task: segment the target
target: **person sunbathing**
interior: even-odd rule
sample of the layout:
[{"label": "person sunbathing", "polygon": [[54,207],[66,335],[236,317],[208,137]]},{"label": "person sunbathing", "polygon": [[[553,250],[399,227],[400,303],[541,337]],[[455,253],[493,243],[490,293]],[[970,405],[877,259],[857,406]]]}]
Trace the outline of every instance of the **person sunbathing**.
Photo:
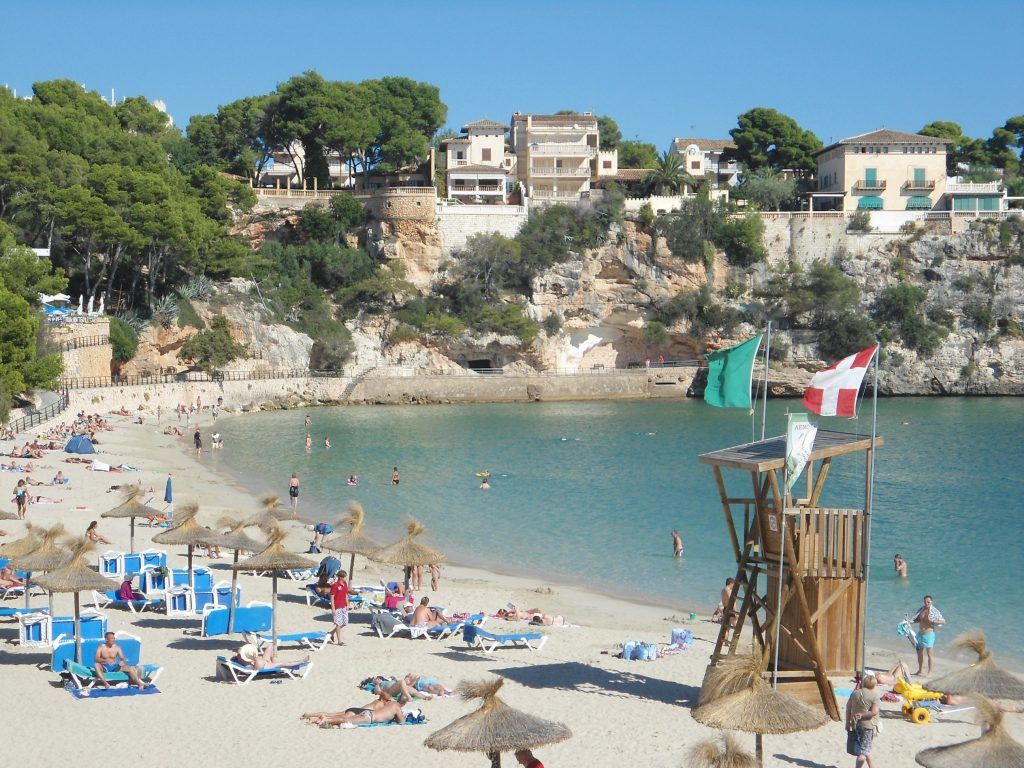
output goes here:
[{"label": "person sunbathing", "polygon": [[909,671],[905,664],[900,660],[892,667],[886,671],[869,671],[870,674],[874,676],[879,684],[888,685],[896,685],[901,678],[909,682],[911,678]]},{"label": "person sunbathing", "polygon": [[181,437],[184,434],[182,430],[177,427],[168,427],[163,430],[164,435]]},{"label": "person sunbathing", "polygon": [[103,544],[110,545],[112,542],[100,534],[98,530],[98,521],[92,521],[87,528],[85,535],[90,541]]},{"label": "person sunbathing", "polygon": [[130,411],[126,407],[122,406],[119,410],[115,410],[111,411],[111,415],[129,416],[131,415]]},{"label": "person sunbathing", "polygon": [[565,626],[567,623],[563,616],[559,615],[551,615],[539,609],[529,609],[521,610],[517,609],[515,605],[509,604],[508,609],[500,609],[495,615],[508,621],[524,620],[532,624],[547,626]]},{"label": "person sunbathing", "polygon": [[63,499],[56,499],[40,495],[31,496],[31,503],[38,504],[58,504],[63,502]]},{"label": "person sunbathing", "polygon": [[155,525],[159,525],[168,524],[170,521],[170,517],[162,513],[158,513],[154,515],[147,516],[147,521],[151,526]]},{"label": "person sunbathing", "polygon": [[353,707],[341,712],[318,712],[304,713],[300,718],[312,724],[325,728],[339,726],[351,728],[360,725],[391,722],[402,723],[405,718],[401,705],[387,693],[381,690],[376,700],[361,707]]},{"label": "person sunbathing", "polygon": [[443,612],[435,608],[429,608],[430,597],[424,596],[414,611],[409,622],[410,626],[421,627],[433,627],[448,624],[449,620],[444,616]]},{"label": "person sunbathing", "polygon": [[143,690],[148,686],[142,679],[142,671],[136,666],[128,665],[125,655],[121,649],[115,642],[115,633],[107,632],[104,638],[104,643],[97,648],[94,658],[94,668],[98,682],[105,688],[111,688],[105,677],[105,673],[116,672],[122,672],[128,676],[130,685],[135,685],[139,690]]},{"label": "person sunbathing", "polygon": [[286,663],[280,661],[277,657],[272,644],[267,644],[261,653],[252,643],[245,643],[231,660],[241,665],[257,671],[266,667],[283,666],[295,666],[306,663],[310,660],[308,655],[297,661]]},{"label": "person sunbathing", "polygon": [[404,681],[411,689],[424,694],[428,694],[432,696],[451,696],[454,692],[446,687],[435,679],[410,673],[405,676]]},{"label": "person sunbathing", "polygon": [[134,589],[132,584],[133,574],[126,574],[116,594],[118,600],[132,602],[146,599],[146,595]]},{"label": "person sunbathing", "polygon": [[18,587],[23,587],[25,584],[24,580],[18,578],[13,570],[7,567],[0,569],[0,588],[7,589]]},{"label": "person sunbathing", "polygon": [[52,480],[50,485],[64,485],[70,483],[70,479],[64,476],[62,471],[58,469],[58,471]]},{"label": "person sunbathing", "polygon": [[359,687],[375,694],[385,692],[391,697],[397,699],[400,704],[407,704],[412,698],[429,699],[433,696],[418,690],[408,684],[404,678],[397,678],[378,675],[360,681]]}]

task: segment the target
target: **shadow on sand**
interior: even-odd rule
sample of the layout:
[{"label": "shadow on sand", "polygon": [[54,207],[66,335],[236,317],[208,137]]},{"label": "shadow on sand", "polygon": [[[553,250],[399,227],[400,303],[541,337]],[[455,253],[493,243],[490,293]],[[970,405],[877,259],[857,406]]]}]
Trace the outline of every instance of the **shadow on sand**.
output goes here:
[{"label": "shadow on sand", "polygon": [[693,706],[700,692],[698,687],[651,677],[635,673],[601,668],[577,662],[563,662],[542,665],[493,669],[495,673],[527,687],[557,689],[626,698],[639,698],[672,705]]},{"label": "shadow on sand", "polygon": [[778,760],[803,768],[840,768],[834,764],[826,764],[800,758],[792,757],[781,753],[777,753],[772,756]]}]

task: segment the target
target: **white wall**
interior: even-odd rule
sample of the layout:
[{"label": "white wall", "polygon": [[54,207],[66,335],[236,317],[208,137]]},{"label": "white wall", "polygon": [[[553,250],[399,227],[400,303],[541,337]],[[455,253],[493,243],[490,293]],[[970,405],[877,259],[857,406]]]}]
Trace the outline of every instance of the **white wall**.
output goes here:
[{"label": "white wall", "polygon": [[480,233],[496,233],[509,238],[514,237],[527,220],[528,216],[526,206],[476,205],[438,205],[436,225],[442,239],[442,254],[446,256],[463,247],[470,236]]}]

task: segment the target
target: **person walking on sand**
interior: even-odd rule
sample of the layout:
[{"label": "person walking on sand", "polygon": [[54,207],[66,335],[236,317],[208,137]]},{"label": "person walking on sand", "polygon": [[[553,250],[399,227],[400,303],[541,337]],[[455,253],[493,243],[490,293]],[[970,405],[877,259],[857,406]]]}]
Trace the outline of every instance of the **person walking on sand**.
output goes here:
[{"label": "person walking on sand", "polygon": [[872,745],[877,729],[880,716],[880,695],[876,688],[877,682],[875,677],[868,675],[863,679],[861,687],[854,691],[847,702],[846,713],[847,753],[856,757],[855,768],[875,768],[871,757]]},{"label": "person walking on sand", "polygon": [[17,515],[19,519],[25,519],[28,502],[28,487],[24,479],[19,479],[13,491],[16,504]]},{"label": "person walking on sand", "polygon": [[398,486],[400,482],[400,476],[399,471],[396,465],[393,469],[391,476],[391,484],[394,486]]},{"label": "person walking on sand", "polygon": [[349,624],[348,608],[349,604],[348,600],[349,590],[346,571],[341,570],[336,575],[333,583],[330,588],[330,595],[334,627],[332,631],[333,642],[337,645],[343,645],[341,638],[342,629]]},{"label": "person walking on sand", "polygon": [[673,540],[673,557],[682,557],[683,551],[683,545],[681,537],[677,530],[674,529],[670,532]]},{"label": "person walking on sand", "polygon": [[437,563],[429,564],[430,580],[432,591],[437,591],[440,579],[441,566]]},{"label": "person walking on sand", "polygon": [[299,495],[299,488],[300,482],[297,474],[293,473],[289,482],[289,486],[288,490],[291,503],[291,507],[294,512],[297,508]]},{"label": "person walking on sand", "polygon": [[902,558],[901,554],[897,553],[894,557],[894,569],[898,577],[905,579],[908,577],[907,562]]},{"label": "person walking on sand", "polygon": [[158,405],[156,409],[156,413],[158,425],[161,423],[161,417],[162,409],[161,405]]},{"label": "person walking on sand", "polygon": [[925,656],[927,655],[928,676],[932,673],[933,652],[936,636],[935,631],[937,627],[946,624],[945,620],[940,611],[934,606],[932,595],[926,595],[923,600],[923,604],[911,622],[919,624],[916,647],[918,660],[918,670],[913,674],[918,675],[923,674]]},{"label": "person walking on sand", "polygon": [[201,457],[202,449],[202,439],[200,430],[198,426],[193,435],[196,452],[197,457]]},{"label": "person walking on sand", "polygon": [[544,768],[544,767],[540,760],[535,757],[531,750],[527,749],[516,750],[514,754],[516,761],[525,768]]}]

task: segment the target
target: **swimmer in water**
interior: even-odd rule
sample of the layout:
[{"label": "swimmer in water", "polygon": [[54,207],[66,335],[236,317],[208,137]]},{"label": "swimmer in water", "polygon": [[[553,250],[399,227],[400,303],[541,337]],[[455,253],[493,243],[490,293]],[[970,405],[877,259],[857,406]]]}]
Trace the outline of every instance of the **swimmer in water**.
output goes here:
[{"label": "swimmer in water", "polygon": [[671,532],[671,534],[673,541],[673,557],[682,557],[683,551],[683,545],[680,534],[674,528]]},{"label": "swimmer in water", "polygon": [[356,486],[358,481],[356,475],[350,475],[347,480],[347,486]]},{"label": "swimmer in water", "polygon": [[483,477],[482,481],[479,488],[485,490],[489,490],[490,486],[488,481],[488,477]]}]

